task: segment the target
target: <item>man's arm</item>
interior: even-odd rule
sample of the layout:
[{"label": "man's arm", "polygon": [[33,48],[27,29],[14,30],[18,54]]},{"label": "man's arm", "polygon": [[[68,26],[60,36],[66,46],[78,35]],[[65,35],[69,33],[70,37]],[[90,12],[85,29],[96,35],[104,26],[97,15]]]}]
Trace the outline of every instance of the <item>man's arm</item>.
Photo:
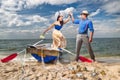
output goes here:
[{"label": "man's arm", "polygon": [[92,42],[94,33],[94,30],[92,21],[90,21],[88,25],[90,31],[89,42]]},{"label": "man's arm", "polygon": [[71,18],[73,23],[75,24],[79,24],[80,20],[78,19],[74,19],[73,15],[74,14],[70,13]]},{"label": "man's arm", "polygon": [[93,38],[93,36],[94,32],[90,32],[89,42],[92,42]]}]

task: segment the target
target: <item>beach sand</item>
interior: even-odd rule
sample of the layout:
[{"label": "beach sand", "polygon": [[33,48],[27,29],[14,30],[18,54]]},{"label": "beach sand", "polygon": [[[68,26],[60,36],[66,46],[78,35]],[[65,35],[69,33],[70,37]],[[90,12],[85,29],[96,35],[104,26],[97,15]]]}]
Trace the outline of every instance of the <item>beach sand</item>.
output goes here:
[{"label": "beach sand", "polygon": [[[73,62],[68,63],[70,64],[59,64],[61,63],[55,64],[45,64],[45,66],[44,66],[40,63],[36,61],[27,61],[23,64],[19,61],[13,61],[6,63],[1,63],[0,61],[0,80],[120,80],[120,63],[119,61],[113,62],[107,62],[106,58],[100,58],[97,60],[102,60],[101,62],[89,63]],[[109,58],[108,61],[112,59],[110,58]]]}]

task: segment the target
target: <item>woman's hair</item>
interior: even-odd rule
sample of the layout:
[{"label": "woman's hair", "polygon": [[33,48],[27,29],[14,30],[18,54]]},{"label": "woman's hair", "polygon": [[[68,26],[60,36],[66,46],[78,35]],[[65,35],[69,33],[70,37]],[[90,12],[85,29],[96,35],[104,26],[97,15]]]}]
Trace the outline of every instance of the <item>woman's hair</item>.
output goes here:
[{"label": "woman's hair", "polygon": [[[60,22],[61,26],[63,26],[64,22],[63,20],[61,21]],[[61,16],[59,15],[58,14],[57,21],[58,21]]]}]

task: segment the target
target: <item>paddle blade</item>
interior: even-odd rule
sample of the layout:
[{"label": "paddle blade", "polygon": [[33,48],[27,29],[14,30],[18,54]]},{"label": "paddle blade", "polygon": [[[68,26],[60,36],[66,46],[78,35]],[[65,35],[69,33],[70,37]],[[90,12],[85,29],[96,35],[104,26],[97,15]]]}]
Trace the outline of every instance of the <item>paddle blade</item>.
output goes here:
[{"label": "paddle blade", "polygon": [[17,56],[17,53],[13,53],[15,54],[12,54],[2,59],[1,58],[1,62],[5,63],[11,61],[13,59]]},{"label": "paddle blade", "polygon": [[79,56],[79,58],[82,62],[86,62],[90,63],[94,62],[92,60],[82,56]]}]

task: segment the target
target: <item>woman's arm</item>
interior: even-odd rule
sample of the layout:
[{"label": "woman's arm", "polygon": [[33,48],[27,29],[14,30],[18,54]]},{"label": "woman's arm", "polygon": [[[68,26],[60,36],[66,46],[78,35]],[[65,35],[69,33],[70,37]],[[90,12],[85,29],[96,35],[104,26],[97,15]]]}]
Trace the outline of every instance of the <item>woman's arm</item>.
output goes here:
[{"label": "woman's arm", "polygon": [[70,21],[70,14],[68,17],[64,22],[64,24],[65,24]]},{"label": "woman's arm", "polygon": [[71,17],[73,23],[74,23],[74,19],[75,20],[72,13],[70,13],[70,17]]},{"label": "woman's arm", "polygon": [[54,23],[46,29],[43,33],[44,36],[45,34],[45,33],[54,27]]}]

